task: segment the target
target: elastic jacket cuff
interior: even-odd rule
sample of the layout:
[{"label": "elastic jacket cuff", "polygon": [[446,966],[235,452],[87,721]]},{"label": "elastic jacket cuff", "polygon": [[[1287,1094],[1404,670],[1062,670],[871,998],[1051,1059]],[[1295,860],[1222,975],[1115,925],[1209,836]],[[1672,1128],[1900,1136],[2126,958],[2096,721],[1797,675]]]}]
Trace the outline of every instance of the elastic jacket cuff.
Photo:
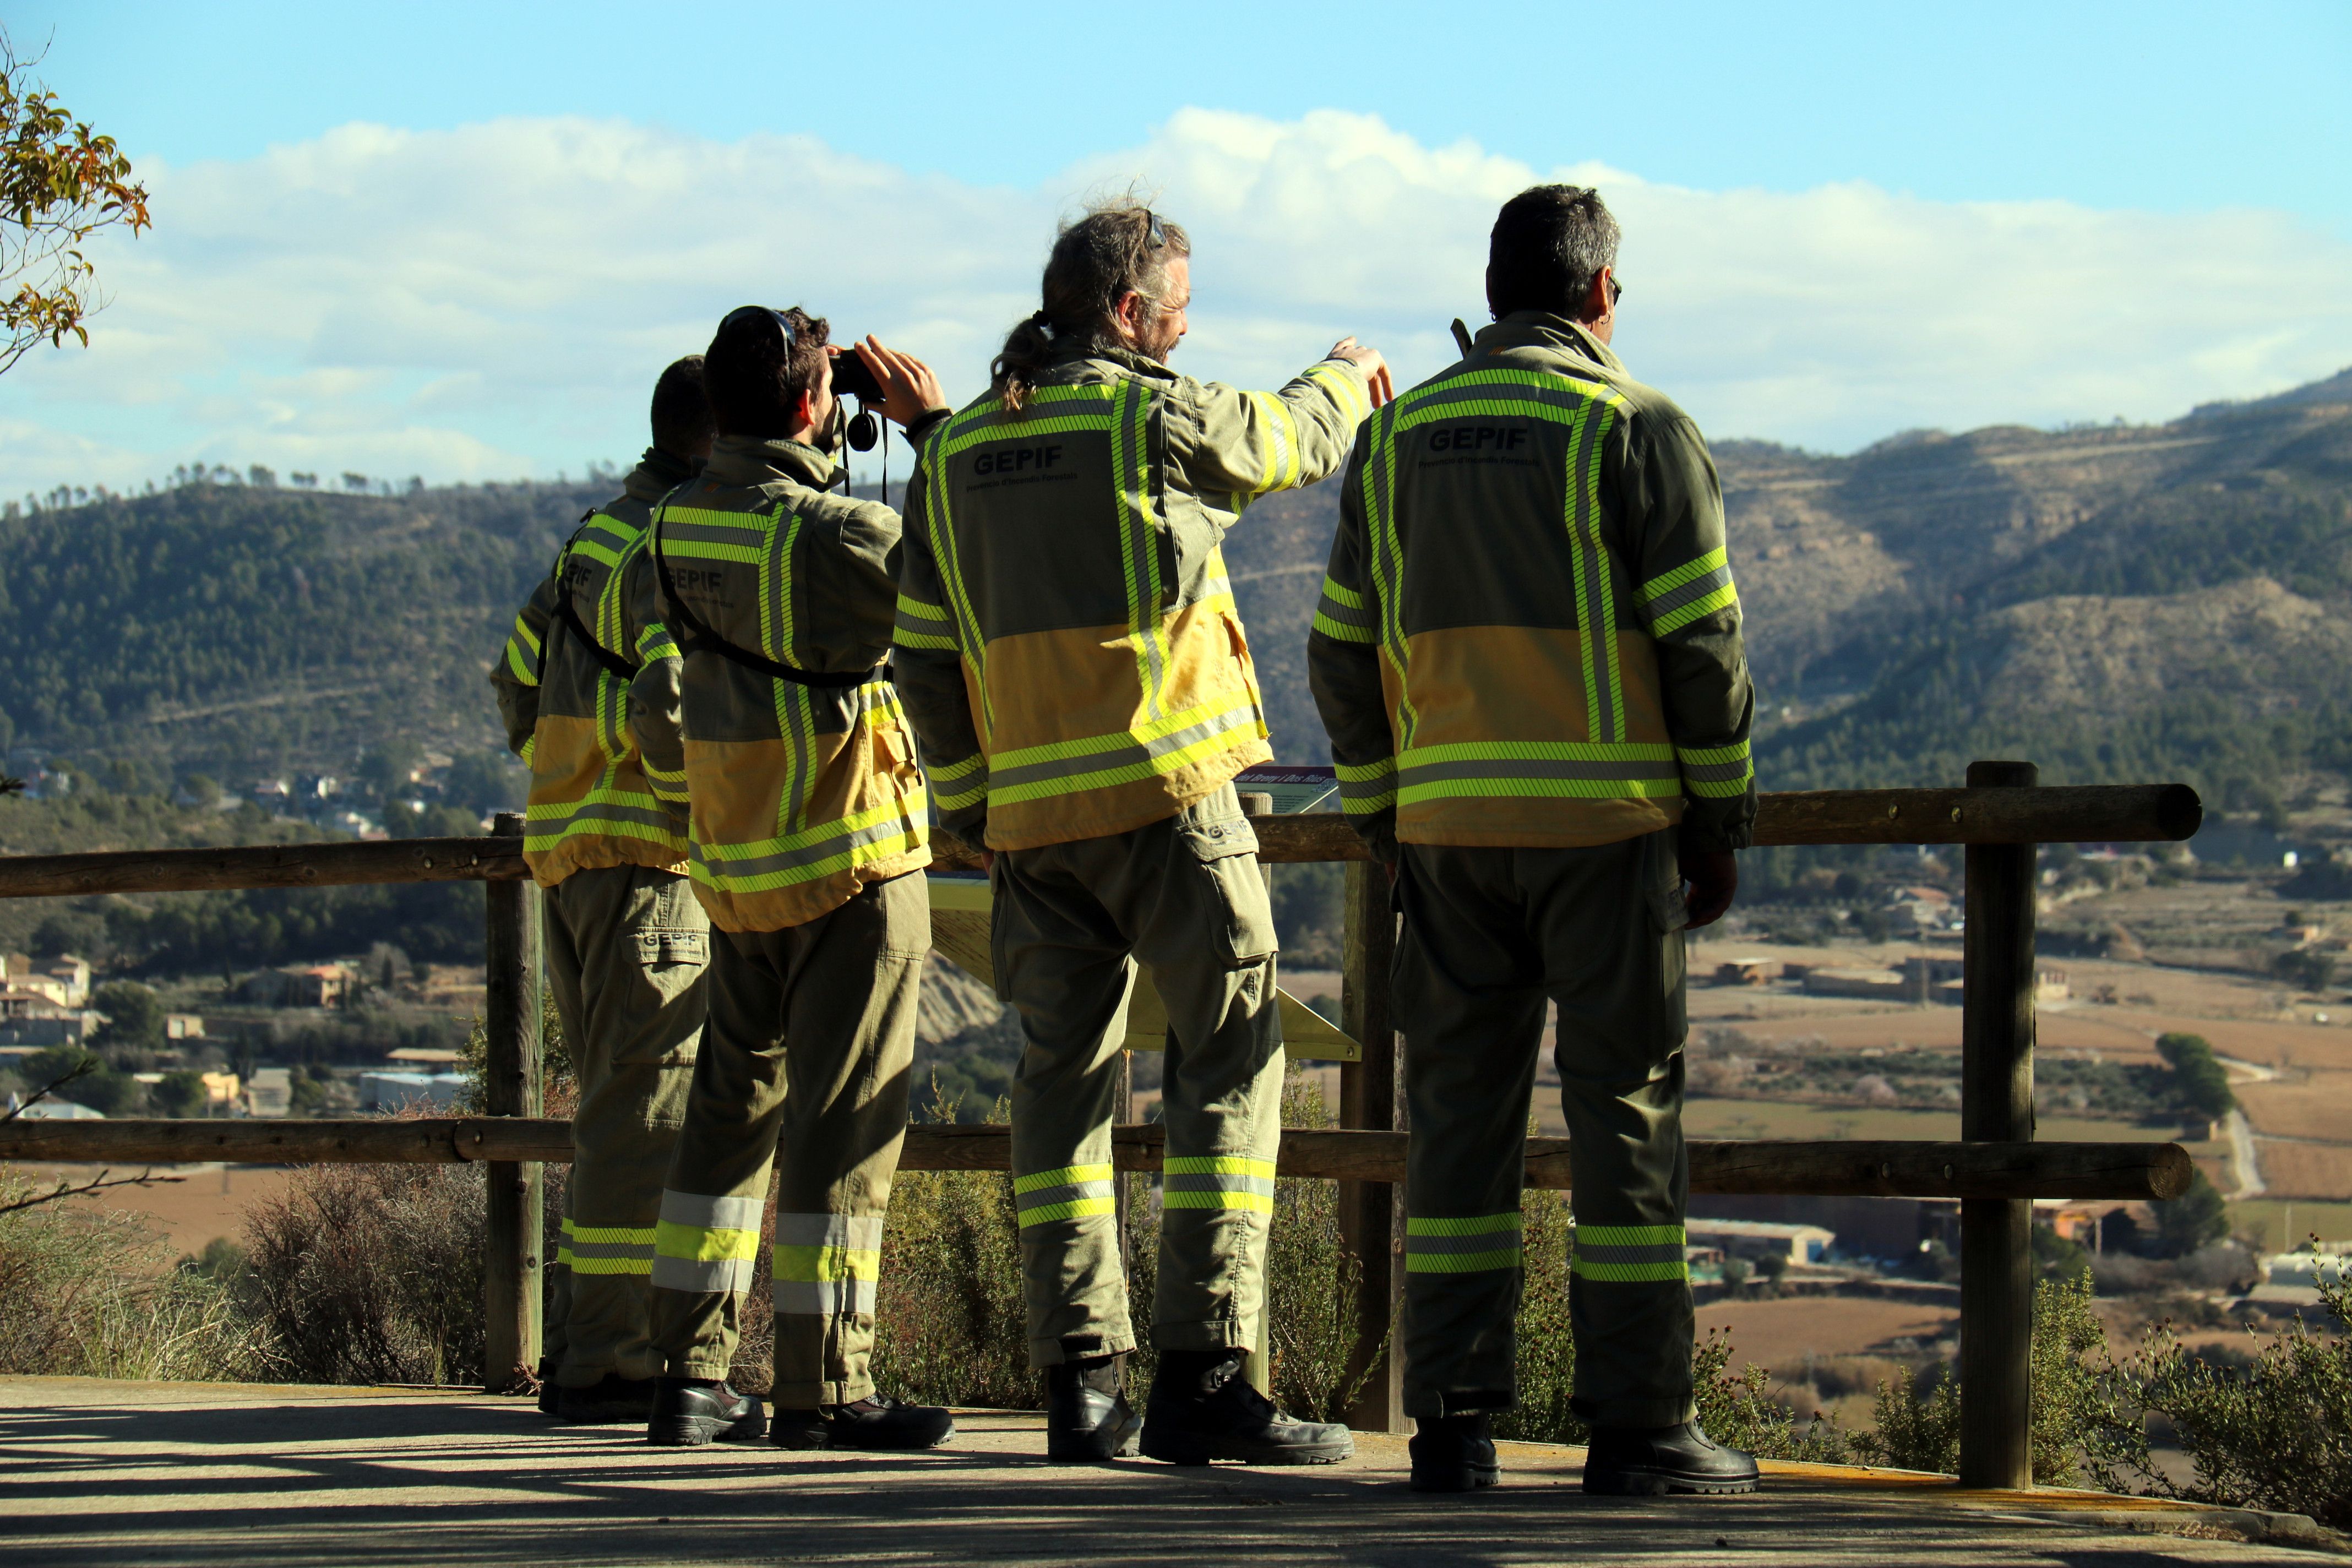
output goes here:
[{"label": "elastic jacket cuff", "polygon": [[1396,814],[1393,806],[1377,812],[1349,817],[1349,825],[1366,843],[1376,859],[1385,865],[1394,866],[1401,857],[1396,832]]},{"label": "elastic jacket cuff", "polygon": [[1681,849],[1695,853],[1722,853],[1751,847],[1755,805],[1753,795],[1742,800],[1719,802],[1687,799],[1678,839]]}]

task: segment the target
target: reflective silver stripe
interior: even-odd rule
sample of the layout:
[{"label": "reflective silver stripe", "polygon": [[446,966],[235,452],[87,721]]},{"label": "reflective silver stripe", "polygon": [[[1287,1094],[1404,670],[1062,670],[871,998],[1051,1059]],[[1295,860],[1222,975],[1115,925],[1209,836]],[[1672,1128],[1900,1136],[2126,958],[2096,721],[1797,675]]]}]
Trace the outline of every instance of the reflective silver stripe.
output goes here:
[{"label": "reflective silver stripe", "polygon": [[1406,1250],[1410,1253],[1485,1253],[1521,1249],[1521,1232],[1517,1227],[1466,1235],[1407,1235]]},{"label": "reflective silver stripe", "polygon": [[558,837],[599,823],[625,824],[653,828],[670,837],[677,835],[670,818],[657,807],[635,807],[616,803],[591,800],[572,807],[564,803],[544,803],[530,809],[527,820],[527,833],[533,838]]},{"label": "reflective silver stripe", "polygon": [[754,1259],[696,1260],[657,1256],[653,1260],[650,1281],[656,1288],[696,1293],[726,1293],[748,1291],[753,1282]]},{"label": "reflective silver stripe", "polygon": [[782,1247],[834,1247],[855,1250],[877,1250],[881,1247],[886,1222],[884,1216],[834,1214],[788,1214],[780,1212],[777,1215],[773,1244]]},{"label": "reflective silver stripe", "polygon": [[806,1316],[873,1315],[876,1310],[877,1286],[874,1280],[851,1279],[817,1281],[774,1281],[772,1295],[774,1309],[780,1314]]},{"label": "reflective silver stripe", "polygon": [[1731,762],[1696,763],[1685,761],[1680,764],[1683,776],[1690,782],[1743,782],[1752,774],[1752,763],[1748,758],[1744,757]]},{"label": "reflective silver stripe", "polygon": [[1571,1240],[1570,1250],[1576,1259],[1590,1263],[1681,1263],[1686,1255],[1682,1243],[1642,1245],[1624,1245],[1581,1243]]},{"label": "reflective silver stripe", "polygon": [[664,1190],[659,1217],[663,1222],[707,1228],[759,1231],[765,1205],[764,1196],[709,1196]]},{"label": "reflective silver stripe", "polygon": [[1664,620],[1682,606],[1706,597],[1732,583],[1732,575],[1727,563],[1692,581],[1667,591],[1649,602],[1644,607],[1653,621]]},{"label": "reflective silver stripe", "polygon": [[1108,1181],[1087,1181],[1036,1189],[1020,1194],[1018,1200],[1019,1210],[1024,1215],[1034,1210],[1091,1198],[1110,1198],[1113,1194],[1113,1184]]},{"label": "reflective silver stripe", "polygon": [[1009,767],[992,764],[987,784],[992,794],[1026,784],[1091,773],[1145,763],[1223,732],[1256,724],[1257,708],[1245,701],[1236,707],[1163,736],[1144,742],[1122,736],[1122,742],[1081,754]]},{"label": "reflective silver stripe", "polygon": [[1491,759],[1465,759],[1426,763],[1408,763],[1399,770],[1397,783],[1400,790],[1444,781],[1468,779],[1523,779],[1531,778],[1619,781],[1669,779],[1676,775],[1672,759],[1578,760],[1558,759],[1495,758]]},{"label": "reflective silver stripe", "polygon": [[[693,864],[708,871],[713,882],[724,882],[801,868],[833,858],[848,850],[887,839],[906,837],[908,831],[907,816],[894,813],[884,820],[860,827],[828,833],[809,844],[769,855],[742,857],[724,857],[710,853],[708,847],[697,841],[689,846]],[[914,800],[915,815],[919,821],[919,800]]]},{"label": "reflective silver stripe", "polygon": [[1224,1191],[1251,1193],[1270,1197],[1275,1194],[1276,1184],[1274,1179],[1231,1173],[1170,1173],[1163,1175],[1163,1190],[1168,1192],[1189,1191]]},{"label": "reflective silver stripe", "polygon": [[1376,629],[1378,625],[1377,616],[1369,609],[1352,608],[1339,602],[1327,592],[1318,602],[1318,615],[1345,626]]}]

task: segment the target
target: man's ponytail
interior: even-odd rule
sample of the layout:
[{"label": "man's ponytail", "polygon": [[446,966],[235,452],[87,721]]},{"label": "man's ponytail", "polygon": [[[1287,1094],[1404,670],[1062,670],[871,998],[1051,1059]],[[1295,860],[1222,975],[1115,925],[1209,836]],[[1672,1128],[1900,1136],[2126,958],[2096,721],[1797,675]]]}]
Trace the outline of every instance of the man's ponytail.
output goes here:
[{"label": "man's ponytail", "polygon": [[1048,313],[1041,309],[1014,328],[991,366],[992,387],[1005,412],[1016,413],[1024,406],[1036,384],[1036,377],[1051,355],[1055,338]]}]

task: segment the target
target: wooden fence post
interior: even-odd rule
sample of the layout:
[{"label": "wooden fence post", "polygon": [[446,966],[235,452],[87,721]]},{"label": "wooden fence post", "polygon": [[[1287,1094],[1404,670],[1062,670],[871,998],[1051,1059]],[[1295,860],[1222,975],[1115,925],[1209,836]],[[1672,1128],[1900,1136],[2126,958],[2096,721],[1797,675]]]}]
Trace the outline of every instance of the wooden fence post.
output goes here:
[{"label": "wooden fence post", "polygon": [[[490,1117],[538,1117],[543,1114],[540,982],[539,889],[529,879],[488,882],[487,895],[484,1111]],[[493,1394],[529,1385],[539,1361],[541,1333],[543,1205],[542,1165],[538,1163],[489,1162],[486,1164],[487,1205],[483,1281],[486,1317],[485,1384]],[[499,813],[493,831],[499,837],[520,837],[525,830],[521,814]]]},{"label": "wooden fence post", "polygon": [[[2034,1136],[2033,1087],[2036,845],[1973,845],[1965,851],[1965,900],[1962,1139],[1967,1142],[2027,1142]],[[2030,1369],[2032,1295],[2030,1201],[1964,1198],[1961,1205],[1960,1484],[1973,1488],[2020,1489],[2031,1487]],[[1979,761],[1967,769],[1969,787],[2036,785],[2039,770],[2031,763]]]},{"label": "wooden fence post", "polygon": [[[1399,1060],[1389,983],[1396,933],[1386,869],[1376,862],[1352,861],[1346,865],[1341,1027],[1361,1046],[1362,1060],[1340,1065],[1340,1127],[1392,1131],[1399,1126]],[[1360,1265],[1356,1346],[1348,1376],[1365,1380],[1347,1415],[1351,1426],[1365,1431],[1402,1432],[1402,1347],[1391,1335],[1402,1289],[1396,1242],[1397,1188],[1387,1183],[1340,1182],[1337,1195],[1343,1252]]]}]

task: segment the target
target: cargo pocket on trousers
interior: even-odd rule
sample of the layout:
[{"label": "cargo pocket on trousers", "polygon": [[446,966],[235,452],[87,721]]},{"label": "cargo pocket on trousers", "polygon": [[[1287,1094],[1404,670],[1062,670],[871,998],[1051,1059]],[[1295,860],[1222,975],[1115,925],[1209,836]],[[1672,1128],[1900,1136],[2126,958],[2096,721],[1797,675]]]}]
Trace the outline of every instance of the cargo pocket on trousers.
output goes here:
[{"label": "cargo pocket on trousers", "polygon": [[707,931],[642,926],[633,935],[635,953],[640,971],[666,1005],[687,994],[703,978],[709,962],[711,938]]},{"label": "cargo pocket on trousers", "polygon": [[1657,945],[1659,959],[1658,1002],[1664,1050],[1670,1053],[1681,1046],[1686,1036],[1686,938],[1688,910],[1678,865],[1670,846],[1665,854],[1664,883],[1652,882],[1646,899],[1653,937]]},{"label": "cargo pocket on trousers", "polygon": [[1248,819],[1239,815],[1196,821],[1188,814],[1179,819],[1176,837],[1200,865],[1209,886],[1212,906],[1209,919],[1211,949],[1219,963],[1228,969],[1248,968],[1274,955],[1278,949],[1268,892],[1255,854],[1259,845]]}]

